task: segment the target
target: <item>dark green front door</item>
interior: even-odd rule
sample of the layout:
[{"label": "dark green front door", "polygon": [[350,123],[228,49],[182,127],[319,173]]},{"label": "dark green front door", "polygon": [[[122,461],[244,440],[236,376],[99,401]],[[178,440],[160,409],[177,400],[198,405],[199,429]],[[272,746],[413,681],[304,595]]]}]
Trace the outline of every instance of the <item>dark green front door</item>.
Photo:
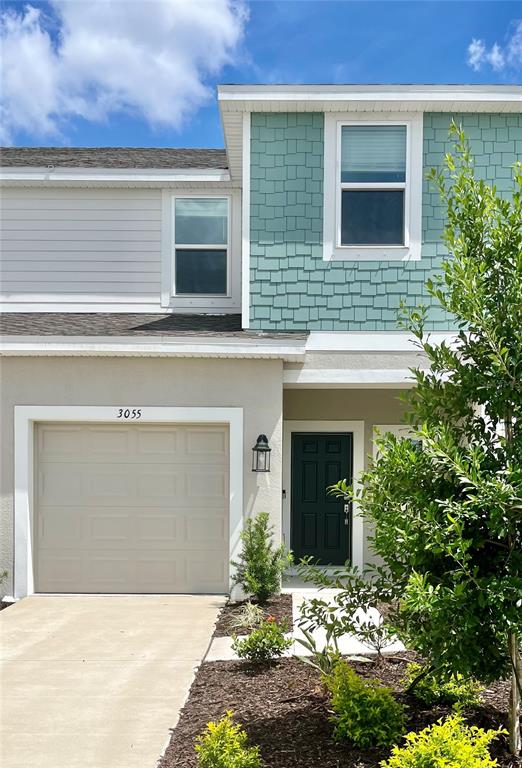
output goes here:
[{"label": "dark green front door", "polygon": [[327,487],[344,478],[351,484],[353,472],[353,435],[349,433],[292,433],[291,515],[291,547],[296,561],[305,556],[311,556],[323,565],[342,565],[351,555],[351,509],[346,510],[343,502],[327,494]]}]

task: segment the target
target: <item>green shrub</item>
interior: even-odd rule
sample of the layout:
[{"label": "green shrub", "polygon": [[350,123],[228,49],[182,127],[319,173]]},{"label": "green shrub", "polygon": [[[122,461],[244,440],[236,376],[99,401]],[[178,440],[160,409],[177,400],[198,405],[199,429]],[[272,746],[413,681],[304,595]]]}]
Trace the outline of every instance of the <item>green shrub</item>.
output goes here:
[{"label": "green shrub", "polygon": [[[441,680],[434,673],[427,673],[423,678],[419,679],[412,690],[412,695],[429,706],[440,703],[461,706],[474,706],[480,702],[480,694],[483,689],[480,683],[472,679],[467,679],[459,674],[455,674],[445,680]],[[416,663],[411,663],[407,665],[405,682],[408,687],[422,673],[423,669],[421,665]]]},{"label": "green shrub", "polygon": [[334,725],[334,738],[339,741],[346,740],[361,748],[390,746],[395,743],[404,732],[405,724],[404,707],[394,699],[390,689],[382,686],[373,680],[363,680],[345,661],[340,661],[330,675],[325,676],[325,683],[332,696],[332,708],[335,714],[332,718]]},{"label": "green shrub", "polygon": [[460,715],[455,714],[445,720],[441,720],[418,733],[411,732],[406,735],[406,743],[403,747],[395,746],[389,759],[381,762],[381,768],[445,768],[495,768],[497,761],[491,758],[488,749],[490,743],[503,731],[487,730],[467,726]]},{"label": "green shrub", "polygon": [[282,624],[278,624],[272,617],[268,617],[258,628],[254,630],[247,636],[243,638],[233,637],[232,649],[237,653],[239,657],[255,662],[267,661],[274,658],[281,657],[285,651],[291,647],[293,642],[292,638],[285,637],[285,632],[288,628]]},{"label": "green shrub", "polygon": [[232,712],[228,711],[220,721],[208,723],[206,731],[198,737],[195,748],[198,755],[198,768],[261,768],[261,760],[258,746],[248,747],[246,734],[238,724],[234,724],[232,720]]},{"label": "green shrub", "polygon": [[269,525],[269,517],[267,513],[260,513],[254,518],[248,518],[241,534],[242,551],[238,562],[232,561],[232,565],[235,569],[234,584],[241,585],[246,593],[253,595],[261,604],[266,602],[273,595],[279,593],[282,575],[288,566],[292,564],[292,555],[285,550],[284,545],[274,548],[272,537],[273,528]]}]

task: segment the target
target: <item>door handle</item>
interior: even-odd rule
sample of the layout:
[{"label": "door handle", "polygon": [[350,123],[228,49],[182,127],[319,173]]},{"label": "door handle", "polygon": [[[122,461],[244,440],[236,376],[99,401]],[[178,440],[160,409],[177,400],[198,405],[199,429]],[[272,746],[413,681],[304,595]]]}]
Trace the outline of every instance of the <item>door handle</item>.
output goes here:
[{"label": "door handle", "polygon": [[350,509],[351,505],[349,503],[345,503],[347,504],[344,504],[344,516],[345,514],[344,521],[344,526],[348,526],[350,521],[349,520]]}]

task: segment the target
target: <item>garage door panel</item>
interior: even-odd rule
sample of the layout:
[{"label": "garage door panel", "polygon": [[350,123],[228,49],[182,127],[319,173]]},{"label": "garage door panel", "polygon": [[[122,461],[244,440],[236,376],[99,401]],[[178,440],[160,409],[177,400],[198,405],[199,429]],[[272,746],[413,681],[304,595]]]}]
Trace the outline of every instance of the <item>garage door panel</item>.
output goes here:
[{"label": "garage door panel", "polygon": [[186,473],[186,492],[188,497],[196,504],[202,499],[206,501],[210,499],[214,499],[221,503],[228,497],[228,477],[226,471],[204,471],[203,469],[199,472],[189,469]]},{"label": "garage door panel", "polygon": [[166,432],[162,429],[147,428],[141,429],[137,436],[137,453],[148,461],[151,457],[162,459],[169,458],[174,458],[179,455],[180,450],[179,446],[180,440],[180,435],[176,432]]},{"label": "garage door panel", "polygon": [[226,521],[224,517],[215,517],[209,520],[208,516],[200,516],[194,514],[185,518],[185,542],[188,544],[198,544],[205,541],[205,544],[214,543],[218,549],[222,550],[226,543],[227,533]]},{"label": "garage door panel", "polygon": [[39,548],[46,548],[49,543],[59,540],[68,545],[78,545],[82,538],[82,530],[83,522],[82,518],[76,515],[64,515],[61,509],[51,508],[45,509],[41,509],[38,517],[37,532],[37,537],[36,541]]},{"label": "garage door panel", "polygon": [[203,428],[195,429],[188,428],[186,432],[186,451],[189,456],[193,457],[197,456],[206,460],[209,456],[220,457],[225,462],[228,455],[228,443],[227,434],[221,429],[216,429],[212,430]]},{"label": "garage door panel", "polygon": [[35,460],[37,469],[35,512],[38,535],[35,544],[35,573],[37,590],[49,592],[226,592],[228,579],[229,480],[228,473],[228,429],[201,425],[111,425],[38,425]]}]

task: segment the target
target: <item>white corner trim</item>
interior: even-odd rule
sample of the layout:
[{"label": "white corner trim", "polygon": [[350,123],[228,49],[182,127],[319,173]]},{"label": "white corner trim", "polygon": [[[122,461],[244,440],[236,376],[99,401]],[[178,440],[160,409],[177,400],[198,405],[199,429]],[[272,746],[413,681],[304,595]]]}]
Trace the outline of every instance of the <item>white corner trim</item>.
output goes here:
[{"label": "white corner trim", "polygon": [[[14,406],[15,487],[14,532],[15,546],[14,569],[14,594],[17,599],[34,593],[33,548],[33,526],[34,426],[37,421],[122,423],[118,416],[119,408],[110,406]],[[243,522],[243,411],[242,407],[150,407],[132,403],[129,408],[140,408],[142,415],[138,423],[205,423],[228,424],[230,430],[229,555],[232,560],[239,556],[241,545],[240,538]]]},{"label": "white corner trim", "polygon": [[[414,336],[406,332],[393,331],[381,332],[326,332],[314,331],[309,334],[306,344],[306,352],[407,352],[423,354],[415,344],[417,340]],[[431,344],[437,345],[444,342],[451,346],[456,338],[456,332],[446,331],[448,332],[426,332]]]},{"label": "white corner trim", "polygon": [[242,326],[245,330],[250,327],[250,231],[250,155],[251,133],[251,113],[246,111],[243,115],[242,154],[242,197],[241,250],[241,274],[242,278],[241,291]]},{"label": "white corner trim", "polygon": [[297,388],[301,387],[314,388],[358,388],[362,386],[366,388],[410,388],[414,386],[415,381],[409,369],[305,369],[301,370],[287,369],[283,373],[283,383],[285,388]]},{"label": "white corner trim", "polygon": [[65,337],[55,337],[5,336],[0,338],[0,356],[54,356],[81,357],[85,356],[144,357],[180,357],[274,359],[280,359],[297,362],[302,361],[305,353],[304,340],[294,343],[289,340],[282,344],[275,340],[246,340],[230,338],[216,339],[196,337],[161,337],[157,338],[137,337],[73,337],[69,340]]},{"label": "white corner trim", "polygon": [[[325,114],[324,131],[324,194],[323,217],[324,225],[323,248],[323,261],[416,261],[421,258],[422,226],[423,139],[423,116],[421,112],[401,113],[329,113]],[[405,125],[407,129],[406,183],[405,190],[405,246],[341,246],[339,242],[341,199],[340,178],[341,124],[398,124]]]},{"label": "white corner trim", "polygon": [[[364,469],[364,421],[329,421],[307,420],[285,420],[283,426],[283,487],[286,492],[286,496],[283,500],[283,533],[286,546],[290,548],[291,536],[291,442],[292,432],[346,432],[353,433],[353,484],[356,492],[360,490],[360,477]],[[352,564],[362,569],[364,565],[364,523],[358,505],[354,503],[352,518]]]}]

